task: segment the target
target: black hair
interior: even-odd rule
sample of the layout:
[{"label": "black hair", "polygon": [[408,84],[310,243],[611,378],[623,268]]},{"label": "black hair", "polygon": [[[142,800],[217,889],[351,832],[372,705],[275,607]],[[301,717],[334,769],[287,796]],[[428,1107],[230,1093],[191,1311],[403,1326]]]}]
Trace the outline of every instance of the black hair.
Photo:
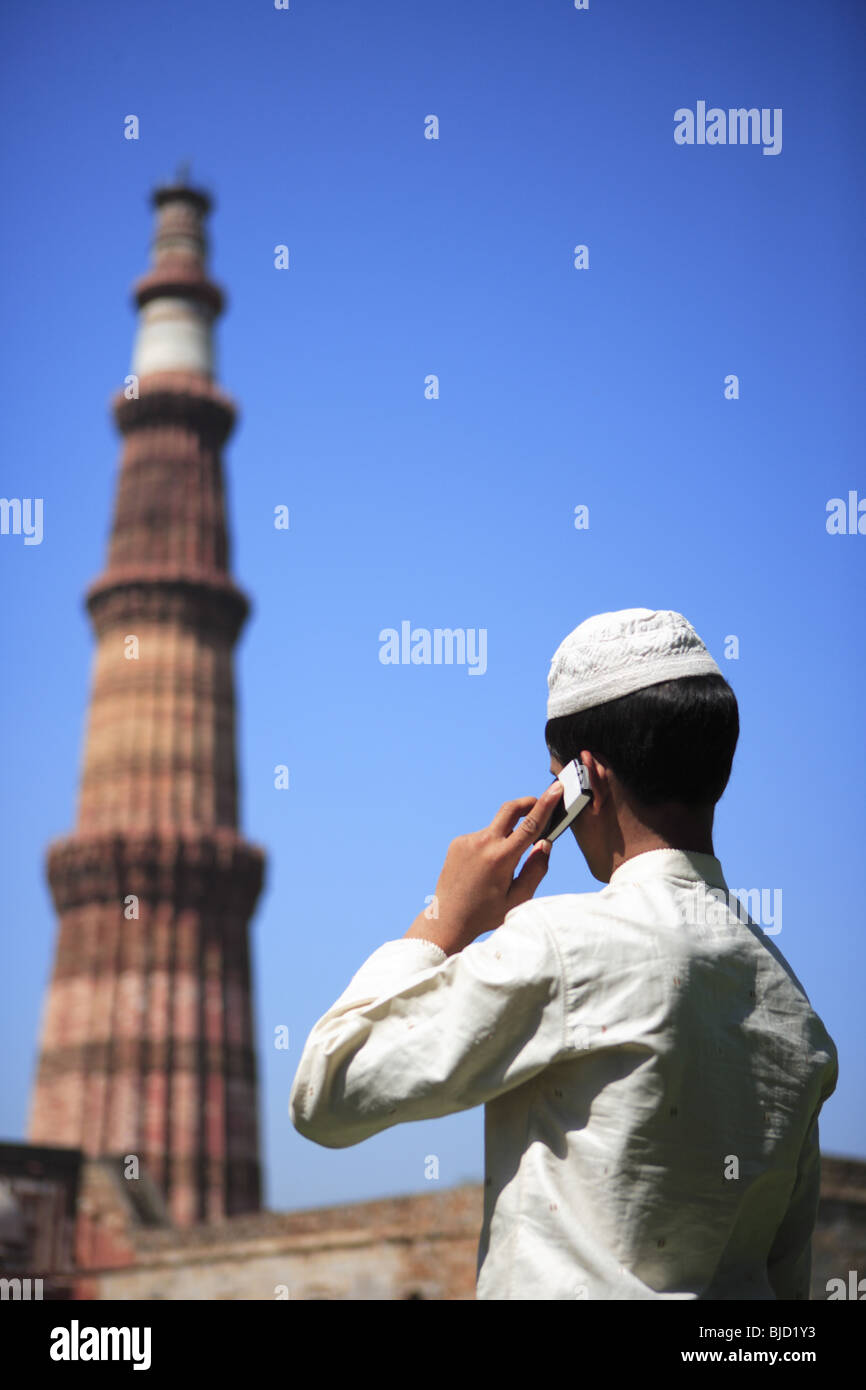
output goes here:
[{"label": "black hair", "polygon": [[739,734],[739,717],[736,696],[722,674],[706,674],[665,681],[580,712],[548,720],[544,732],[549,751],[563,766],[585,749],[610,765],[623,787],[645,806],[673,802],[693,807],[714,805],[721,797],[728,782]]}]

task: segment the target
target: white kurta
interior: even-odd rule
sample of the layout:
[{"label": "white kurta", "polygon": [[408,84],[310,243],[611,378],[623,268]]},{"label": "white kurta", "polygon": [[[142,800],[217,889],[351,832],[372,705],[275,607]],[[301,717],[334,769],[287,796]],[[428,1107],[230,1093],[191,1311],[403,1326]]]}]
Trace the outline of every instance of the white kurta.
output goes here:
[{"label": "white kurta", "polygon": [[820,1170],[818,1113],[837,1083],[836,1048],[778,947],[757,927],[719,904],[708,889],[728,890],[719,861],[710,855],[655,849],[624,862],[601,892],[537,898],[510,911],[500,929],[449,958],[434,944],[410,937],[387,942],[371,955],[307,1039],[293,1085],[289,1111],[297,1131],[325,1147],[349,1147],[388,1127],[485,1105],[485,1204],[478,1258],[478,1299],[807,1299]]}]

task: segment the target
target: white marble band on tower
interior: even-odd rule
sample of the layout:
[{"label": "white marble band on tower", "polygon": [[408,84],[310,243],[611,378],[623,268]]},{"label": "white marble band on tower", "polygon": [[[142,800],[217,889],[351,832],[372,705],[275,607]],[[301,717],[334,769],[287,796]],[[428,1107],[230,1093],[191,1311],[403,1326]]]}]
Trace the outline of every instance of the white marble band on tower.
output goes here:
[{"label": "white marble band on tower", "polygon": [[172,296],[152,299],[141,308],[134,344],[131,371],[139,376],[161,371],[192,370],[211,376],[215,375],[215,359],[212,328],[214,315],[207,304]]}]

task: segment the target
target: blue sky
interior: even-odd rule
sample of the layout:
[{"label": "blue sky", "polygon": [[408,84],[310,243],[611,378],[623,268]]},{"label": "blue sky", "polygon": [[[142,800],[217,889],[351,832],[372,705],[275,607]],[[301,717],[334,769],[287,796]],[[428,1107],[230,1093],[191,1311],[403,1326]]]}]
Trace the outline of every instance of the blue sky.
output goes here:
[{"label": "blue sky", "polygon": [[[4,12],[2,288],[2,496],[44,498],[43,544],[0,535],[5,789],[0,839],[5,931],[0,1027],[4,1058],[0,1136],[23,1138],[56,925],[42,869],[45,844],[72,829],[93,646],[81,595],[103,566],[120,448],[107,405],[128,370],[134,325],[128,289],[148,263],[150,192],[183,158],[214,195],[211,269],[230,301],[218,331],[220,381],[240,404],[240,423],[225,453],[235,576],[255,605],[236,654],[243,831],[268,851],[267,886],[252,924],[266,1198],[277,1209],[425,1190],[424,1157],[439,1156],[441,1186],[482,1177],[482,1110],[391,1130],[356,1148],[329,1152],[300,1138],[286,1114],[291,1083],[307,1033],[378,944],[403,935],[432,892],[450,839],[488,823],[504,799],[541,792],[550,778],[543,736],[549,659],[562,638],[589,614],[626,607],[675,608],[692,621],[737,691],[743,729],[729,788],[717,812],[715,846],[730,885],[781,888],[784,928],[775,938],[840,1049],[840,1085],[821,1116],[824,1152],[866,1156],[863,1008],[864,536],[827,534],[827,501],[866,489],[864,466],[862,183],[864,15],[859,4],[732,3],[717,9],[669,4],[437,3],[173,4],[155,0],[143,11],[52,3]],[[697,106],[782,108],[783,147],[675,145],[674,111]],[[486,630],[487,670],[380,663],[379,631],[411,625]],[[555,846],[543,894],[597,889],[571,837]],[[290,270],[274,269],[274,246],[289,245]],[[276,505],[290,507],[290,530],[273,529]],[[139,116],[140,140],[122,138],[127,114]],[[289,766],[289,790],[274,789],[274,765]],[[277,1025],[289,1026],[289,1052],[272,1047]],[[589,246],[589,269],[573,268],[575,245]],[[740,399],[724,399],[725,377],[738,375]],[[423,138],[427,115],[439,116],[439,140]],[[424,399],[428,374],[439,376],[439,399]],[[589,529],[574,528],[576,506],[589,507]],[[739,659],[724,657],[727,636],[739,638]]]}]

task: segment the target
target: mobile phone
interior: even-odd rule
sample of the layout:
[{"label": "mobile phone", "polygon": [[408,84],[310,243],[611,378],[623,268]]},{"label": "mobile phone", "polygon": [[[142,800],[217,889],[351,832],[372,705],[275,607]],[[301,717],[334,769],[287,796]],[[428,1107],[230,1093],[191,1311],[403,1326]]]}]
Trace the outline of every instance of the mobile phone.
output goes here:
[{"label": "mobile phone", "polygon": [[559,837],[572,823],[579,813],[591,800],[592,795],[587,771],[578,758],[563,767],[557,775],[557,780],[561,783],[563,790],[562,797],[555,805],[543,831],[536,838],[535,843],[542,839],[552,841]]}]

